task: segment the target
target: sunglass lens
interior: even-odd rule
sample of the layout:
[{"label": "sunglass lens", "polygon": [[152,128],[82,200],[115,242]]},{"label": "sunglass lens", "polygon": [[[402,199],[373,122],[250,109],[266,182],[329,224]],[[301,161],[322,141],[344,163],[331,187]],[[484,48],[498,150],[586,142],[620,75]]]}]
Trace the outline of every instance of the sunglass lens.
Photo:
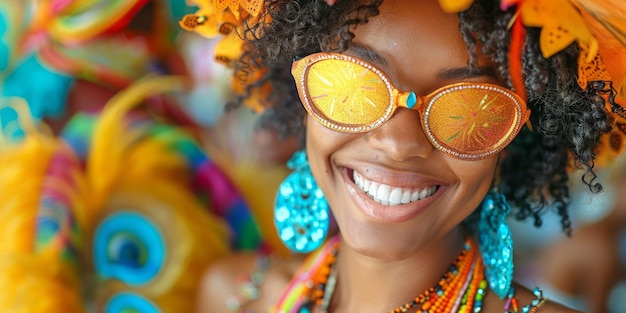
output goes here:
[{"label": "sunglass lens", "polygon": [[438,148],[455,154],[468,156],[469,158],[485,156],[493,152],[497,152],[509,143],[511,138],[515,134],[520,118],[517,105],[500,91],[481,88],[461,88],[443,91],[431,100],[425,114],[425,126]]},{"label": "sunglass lens", "polygon": [[347,60],[327,59],[312,64],[306,73],[306,90],[307,96],[317,113],[327,120],[342,126],[361,126],[373,124],[386,114],[390,107],[390,95],[389,88],[378,74],[364,66]]}]

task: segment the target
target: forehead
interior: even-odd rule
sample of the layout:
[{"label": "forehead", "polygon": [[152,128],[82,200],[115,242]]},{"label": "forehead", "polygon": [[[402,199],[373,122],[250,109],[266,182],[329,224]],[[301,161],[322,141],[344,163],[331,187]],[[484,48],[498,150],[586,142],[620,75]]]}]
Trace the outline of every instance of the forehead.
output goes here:
[{"label": "forehead", "polygon": [[447,14],[441,10],[436,0],[385,0],[380,8],[380,15],[373,17],[366,25],[360,26],[356,29],[354,42],[372,49],[386,60],[386,64],[378,64],[394,81],[400,89],[408,89],[424,92],[437,87],[442,83],[451,83],[437,79],[440,72],[449,69],[466,67],[469,57],[459,29],[459,18],[454,14]]}]

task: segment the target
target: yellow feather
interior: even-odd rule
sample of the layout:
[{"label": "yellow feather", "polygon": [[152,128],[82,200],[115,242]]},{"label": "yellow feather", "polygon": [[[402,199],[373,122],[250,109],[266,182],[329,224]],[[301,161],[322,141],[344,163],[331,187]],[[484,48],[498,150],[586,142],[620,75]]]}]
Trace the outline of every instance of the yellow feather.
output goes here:
[{"label": "yellow feather", "polygon": [[60,258],[61,247],[51,247],[40,252],[34,251],[36,219],[40,203],[39,199],[50,160],[60,143],[53,138],[31,131],[21,143],[0,145],[0,162],[3,166],[0,176],[0,209],[0,288],[3,292],[0,296],[0,313],[36,313],[59,312],[77,313],[84,312],[79,284],[74,267]]},{"label": "yellow feather", "polygon": [[[175,180],[181,176],[180,173],[188,171],[188,165],[184,157],[170,146],[171,143],[161,140],[144,140],[133,147],[133,148],[128,154],[124,164],[126,169],[124,177],[124,181],[143,182],[148,182],[152,180],[156,177],[160,177]],[[185,184],[182,180],[180,183]]]},{"label": "yellow feather", "polygon": [[21,144],[0,146],[0,162],[3,166],[0,172],[0,221],[0,254],[17,254],[32,253],[34,243],[35,217],[37,212],[39,196],[44,175],[51,157],[55,149],[55,142],[41,136],[32,135],[27,137]]},{"label": "yellow feather", "polygon": [[[97,288],[99,294],[109,295],[121,290],[136,293],[158,304],[161,309],[171,307],[175,302],[177,309],[170,312],[189,312],[193,310],[193,302],[180,302],[176,300],[196,294],[200,281],[201,273],[209,264],[229,251],[229,230],[224,222],[210,213],[187,188],[176,183],[158,177],[147,184],[130,182],[121,185],[114,191],[101,212],[103,216],[109,216],[121,210],[130,210],[147,218],[159,231],[165,240],[166,258],[159,272],[148,284],[137,286],[123,286],[116,280],[103,280]],[[96,300],[98,306],[103,306],[106,298]]]},{"label": "yellow feather", "polygon": [[138,81],[112,98],[107,104],[99,119],[94,131],[91,150],[87,162],[87,177],[94,194],[95,205],[102,203],[109,193],[112,186],[116,185],[121,175],[127,170],[122,166],[125,156],[126,148],[139,139],[141,132],[137,130],[132,130],[123,124],[124,117],[130,110],[139,105],[150,96],[185,89],[187,82],[185,78],[173,76],[165,77],[147,77]]},{"label": "yellow feather", "polygon": [[44,313],[55,312],[78,313],[85,312],[80,293],[77,288],[77,281],[75,276],[62,264],[56,259],[38,255],[21,255],[17,256],[0,256],[0,289],[3,293],[0,297],[0,312],[7,313]]}]

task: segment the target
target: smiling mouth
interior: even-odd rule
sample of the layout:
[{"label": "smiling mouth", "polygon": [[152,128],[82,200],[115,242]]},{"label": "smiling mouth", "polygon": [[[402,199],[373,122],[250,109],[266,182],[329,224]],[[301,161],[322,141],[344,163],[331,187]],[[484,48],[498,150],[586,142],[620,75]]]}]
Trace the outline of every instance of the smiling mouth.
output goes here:
[{"label": "smiling mouth", "polygon": [[435,185],[421,189],[415,188],[416,189],[396,187],[377,182],[371,181],[365,178],[356,171],[352,171],[355,185],[377,203],[386,206],[394,206],[406,204],[427,198],[435,194],[439,186]]}]

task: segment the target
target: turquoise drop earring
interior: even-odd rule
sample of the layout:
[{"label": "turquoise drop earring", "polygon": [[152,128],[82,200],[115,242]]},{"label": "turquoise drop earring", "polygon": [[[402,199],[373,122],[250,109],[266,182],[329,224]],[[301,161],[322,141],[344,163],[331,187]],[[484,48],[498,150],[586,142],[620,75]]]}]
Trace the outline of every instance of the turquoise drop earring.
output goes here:
[{"label": "turquoise drop earring", "polygon": [[511,289],[513,273],[513,245],[511,233],[507,223],[506,219],[511,209],[504,195],[493,189],[487,194],[480,207],[481,211],[477,229],[480,249],[483,259],[485,267],[485,276],[491,289],[502,299],[507,297]]},{"label": "turquoise drop earring", "polygon": [[288,168],[295,170],[286,177],[279,187],[275,201],[274,214],[274,221],[280,239],[290,250],[300,253],[307,253],[320,247],[327,235],[329,226],[329,206],[321,190],[317,185],[310,170],[305,150],[300,150],[295,153],[287,163]]}]

